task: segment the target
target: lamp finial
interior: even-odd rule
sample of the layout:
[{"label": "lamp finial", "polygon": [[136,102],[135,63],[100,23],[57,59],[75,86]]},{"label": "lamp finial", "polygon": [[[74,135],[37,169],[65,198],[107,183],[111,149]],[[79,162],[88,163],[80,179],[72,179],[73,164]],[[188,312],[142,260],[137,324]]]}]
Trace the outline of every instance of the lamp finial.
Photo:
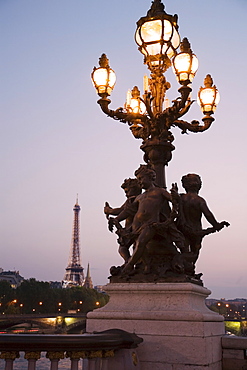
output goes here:
[{"label": "lamp finial", "polygon": [[210,74],[207,74],[204,80],[204,84],[206,88],[209,88],[213,86],[213,80]]},{"label": "lamp finial", "polygon": [[165,13],[164,9],[165,7],[163,3],[162,4],[161,0],[153,0],[151,7],[148,11],[147,14],[148,17],[153,17],[159,15],[161,13]]},{"label": "lamp finial", "polygon": [[99,59],[99,63],[100,67],[107,68],[109,67],[109,61],[106,55],[106,54],[103,53]]}]

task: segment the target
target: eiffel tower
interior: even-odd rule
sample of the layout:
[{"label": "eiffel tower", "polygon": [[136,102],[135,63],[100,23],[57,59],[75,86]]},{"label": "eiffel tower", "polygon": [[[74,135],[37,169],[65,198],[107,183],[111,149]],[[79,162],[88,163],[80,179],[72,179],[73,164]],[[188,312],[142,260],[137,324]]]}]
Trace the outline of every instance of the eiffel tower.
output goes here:
[{"label": "eiffel tower", "polygon": [[78,203],[78,196],[76,202],[73,209],[74,213],[74,217],[72,233],[72,237],[70,253],[68,264],[62,285],[63,287],[80,286],[84,285],[84,278],[83,267],[81,266],[80,255],[80,230],[79,219],[80,207]]}]

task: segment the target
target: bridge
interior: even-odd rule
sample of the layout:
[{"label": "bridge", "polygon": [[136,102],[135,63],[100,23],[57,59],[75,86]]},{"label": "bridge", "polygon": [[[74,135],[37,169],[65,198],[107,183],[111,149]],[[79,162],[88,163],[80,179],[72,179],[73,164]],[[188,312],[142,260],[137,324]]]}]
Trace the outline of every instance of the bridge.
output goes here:
[{"label": "bridge", "polygon": [[[32,331],[35,327],[39,329],[38,331],[42,333],[79,333],[85,331],[86,323],[86,314],[78,313],[74,314],[56,313],[52,313],[48,314],[15,314],[7,315],[5,314],[0,316],[0,332],[7,332],[12,329],[16,328],[17,332]],[[18,331],[18,327],[21,329]]]}]

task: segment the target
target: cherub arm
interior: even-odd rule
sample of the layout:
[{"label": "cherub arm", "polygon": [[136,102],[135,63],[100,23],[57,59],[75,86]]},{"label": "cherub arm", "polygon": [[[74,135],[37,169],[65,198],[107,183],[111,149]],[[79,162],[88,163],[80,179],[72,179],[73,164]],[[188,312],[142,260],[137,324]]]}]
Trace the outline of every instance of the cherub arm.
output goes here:
[{"label": "cherub arm", "polygon": [[219,223],[216,219],[212,212],[209,209],[206,202],[202,197],[201,199],[201,208],[202,212],[209,223],[218,231],[222,229],[225,225],[225,221]]},{"label": "cherub arm", "polygon": [[106,215],[107,220],[109,217],[109,215],[113,215],[116,216],[120,214],[124,208],[125,204],[125,202],[121,207],[117,208],[112,208],[107,201],[106,203],[105,201],[104,212]]},{"label": "cherub arm", "polygon": [[126,219],[130,216],[133,216],[137,211],[138,207],[138,203],[139,202],[135,201],[131,204],[129,204],[124,206],[123,209],[115,218],[111,217],[109,218],[108,227],[111,232],[113,231],[113,226]]}]

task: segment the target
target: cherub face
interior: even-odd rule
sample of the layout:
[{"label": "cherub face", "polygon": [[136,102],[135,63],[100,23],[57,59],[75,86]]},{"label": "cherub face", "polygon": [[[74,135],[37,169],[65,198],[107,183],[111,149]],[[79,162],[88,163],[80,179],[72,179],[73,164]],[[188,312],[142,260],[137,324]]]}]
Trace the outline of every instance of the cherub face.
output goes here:
[{"label": "cherub face", "polygon": [[151,178],[148,174],[140,174],[137,176],[138,182],[139,180],[140,185],[143,189],[147,189],[151,186],[153,182]]},{"label": "cherub face", "polygon": [[124,188],[125,193],[127,198],[129,198],[133,196],[137,196],[140,192],[136,186],[132,186]]}]

